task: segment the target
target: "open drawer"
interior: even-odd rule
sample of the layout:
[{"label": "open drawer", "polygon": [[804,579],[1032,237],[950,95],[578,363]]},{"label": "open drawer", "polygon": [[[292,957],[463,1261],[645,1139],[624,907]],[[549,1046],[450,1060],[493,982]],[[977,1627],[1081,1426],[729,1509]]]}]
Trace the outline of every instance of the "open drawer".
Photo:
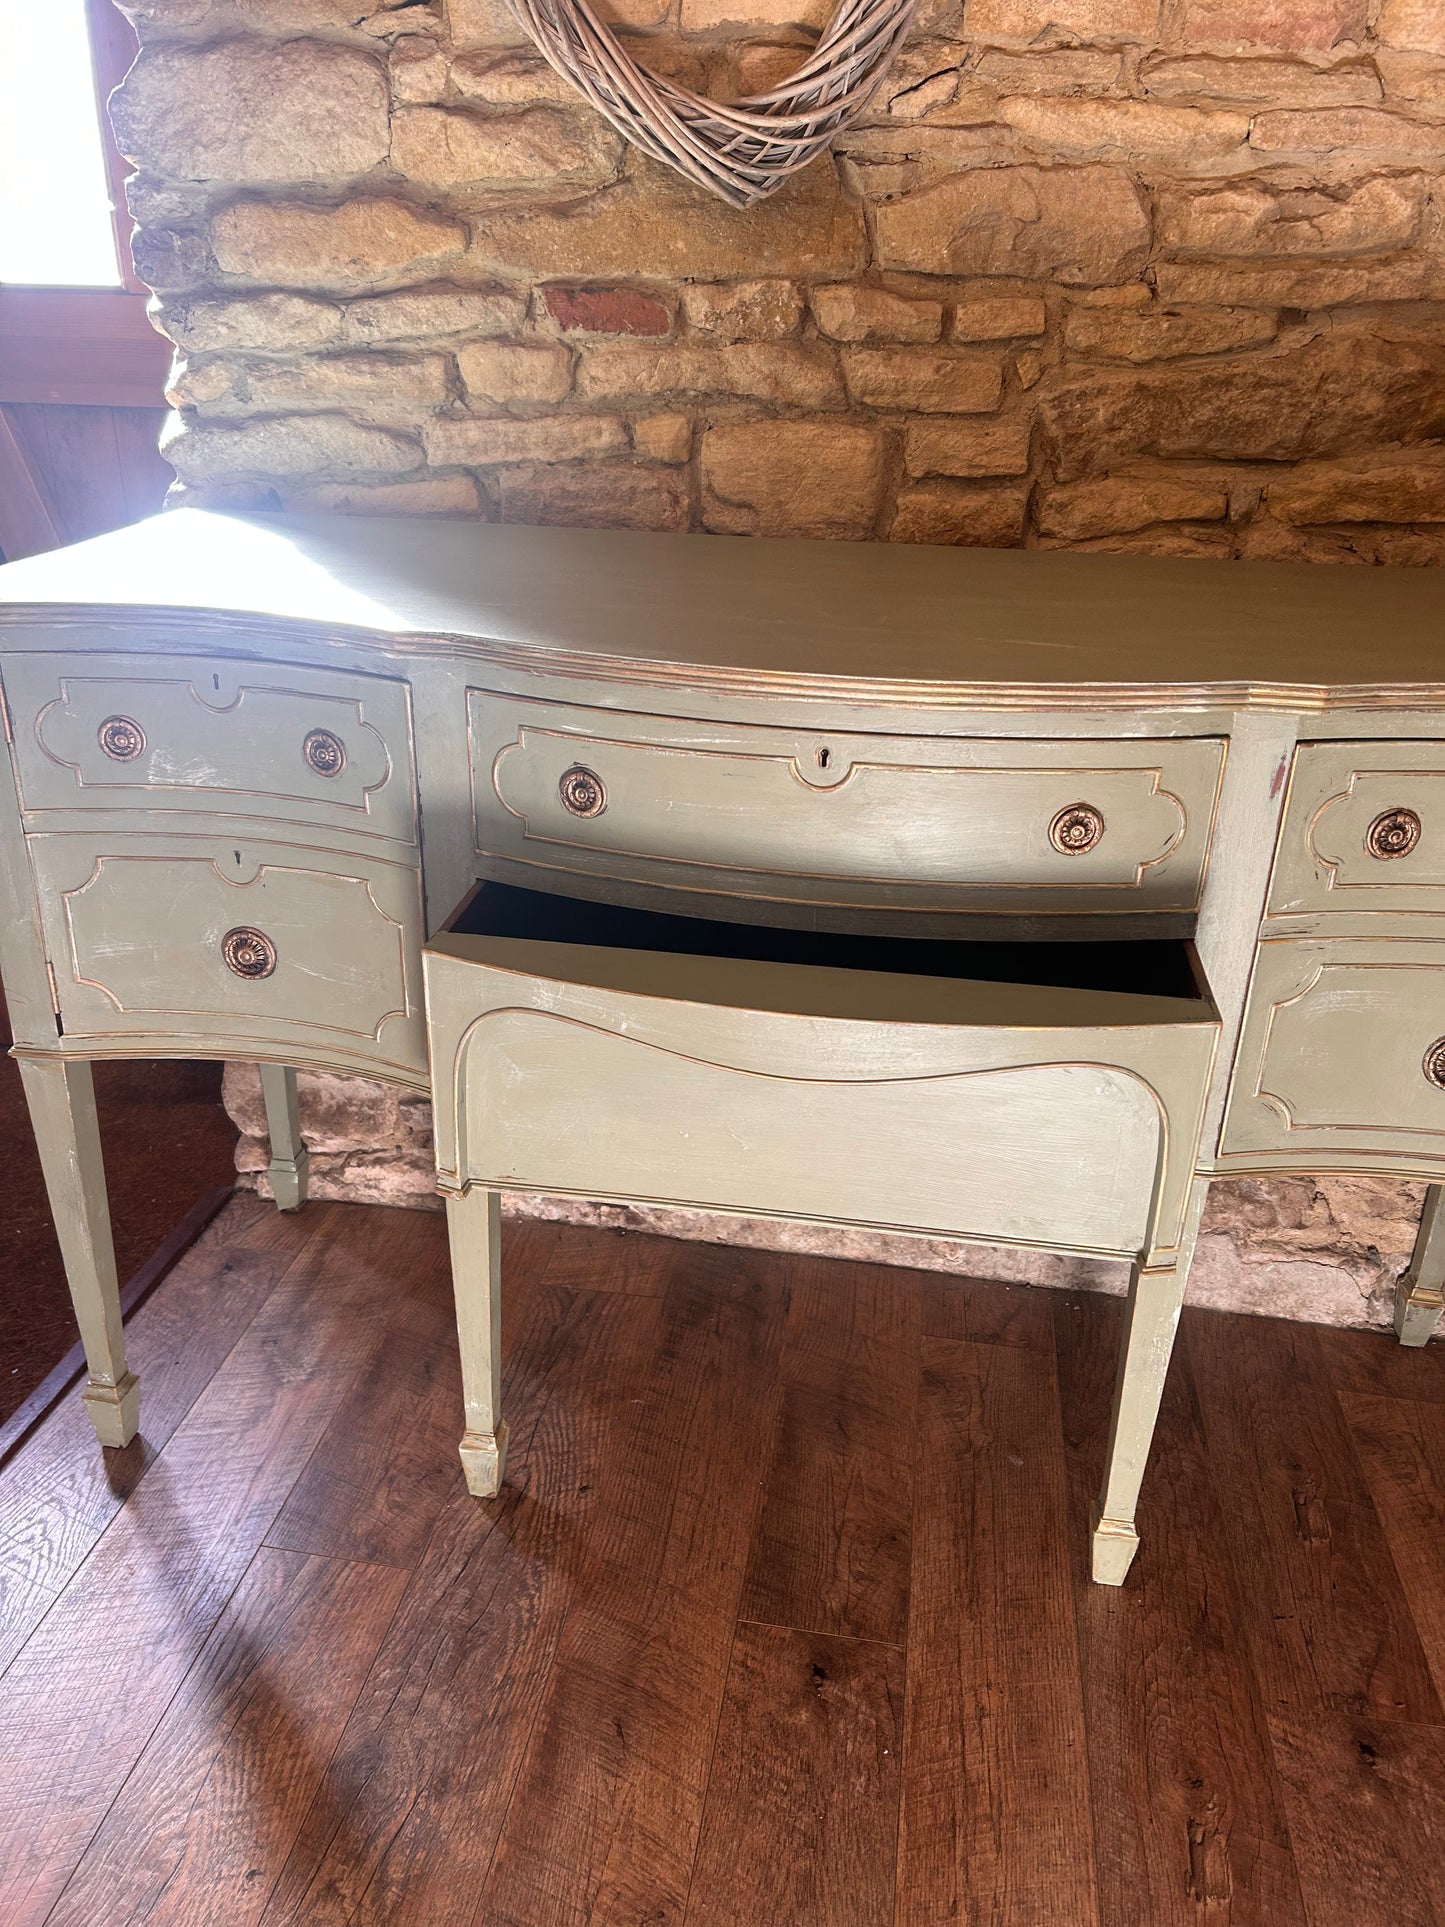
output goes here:
[{"label": "open drawer", "polygon": [[1219,1022],[1188,945],[1170,942],[1018,945],[830,935],[622,909],[489,883],[470,896],[424,951],[441,1187],[484,1186],[683,1205],[1129,1256],[1177,1244]]}]

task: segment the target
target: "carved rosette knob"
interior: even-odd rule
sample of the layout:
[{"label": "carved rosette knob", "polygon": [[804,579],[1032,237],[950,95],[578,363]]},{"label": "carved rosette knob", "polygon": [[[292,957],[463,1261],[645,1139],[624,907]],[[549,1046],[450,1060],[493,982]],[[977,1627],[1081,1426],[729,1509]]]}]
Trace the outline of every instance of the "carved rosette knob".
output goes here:
[{"label": "carved rosette knob", "polygon": [[122,715],[113,715],[102,722],[98,731],[98,742],[103,753],[112,760],[119,762],[132,762],[144,752],[146,745],[145,733],[140,724],[132,718]]},{"label": "carved rosette knob", "polygon": [[230,929],[221,940],[222,956],[227,968],[238,977],[249,980],[259,980],[271,975],[277,964],[277,954],[274,944],[265,934],[254,928],[243,926]]},{"label": "carved rosette knob", "polygon": [[1074,855],[1087,853],[1099,843],[1105,831],[1104,817],[1096,808],[1086,803],[1078,803],[1060,810],[1052,820],[1048,832],[1051,845],[1061,854]]},{"label": "carved rosette knob", "polygon": [[559,784],[559,793],[564,807],[572,814],[580,818],[593,818],[601,815],[607,807],[606,790],[601,778],[594,772],[581,765],[574,765],[563,774]]},{"label": "carved rosette knob", "polygon": [[1372,821],[1366,833],[1365,846],[1370,855],[1378,859],[1391,859],[1408,855],[1417,847],[1422,833],[1421,819],[1415,811],[1402,807],[1383,812]]},{"label": "carved rosette knob", "polygon": [[1445,1090],[1445,1036],[1431,1044],[1425,1053],[1422,1063],[1422,1069],[1427,1080],[1438,1088]]},{"label": "carved rosette knob", "polygon": [[324,778],[338,777],[346,767],[346,750],[343,740],[329,730],[318,728],[309,732],[304,740],[302,748],[303,759],[312,772]]}]

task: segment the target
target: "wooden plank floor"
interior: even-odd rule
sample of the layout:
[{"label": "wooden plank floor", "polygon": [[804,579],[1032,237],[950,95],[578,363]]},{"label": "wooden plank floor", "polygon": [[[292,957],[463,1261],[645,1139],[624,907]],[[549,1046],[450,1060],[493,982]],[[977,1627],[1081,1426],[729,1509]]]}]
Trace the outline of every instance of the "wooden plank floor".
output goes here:
[{"label": "wooden plank floor", "polygon": [[0,1474],[0,1920],[4,1927],[349,1923],[402,1927],[1440,1927],[1445,1915],[1445,1344],[1407,1355],[1388,1338],[1199,1312],[1186,1315],[1141,1516],[1144,1548],[1122,1592],[1088,1585],[1086,1506],[1099,1474],[1120,1316],[1117,1302],[541,1224],[507,1227],[505,1340],[513,1457],[498,1501],[469,1500],[455,1458],[459,1393],[441,1217],[319,1205],[291,1220],[238,1198],[136,1317],[132,1341],[146,1396],[143,1439],[102,1458],[71,1399]]}]

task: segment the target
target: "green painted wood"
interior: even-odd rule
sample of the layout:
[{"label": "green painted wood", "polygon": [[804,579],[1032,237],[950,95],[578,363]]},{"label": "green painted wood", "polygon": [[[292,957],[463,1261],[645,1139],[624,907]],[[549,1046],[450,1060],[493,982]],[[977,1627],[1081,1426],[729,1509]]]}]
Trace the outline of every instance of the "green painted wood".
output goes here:
[{"label": "green painted wood", "polygon": [[[1445,1097],[1422,1072],[1440,1017],[1435,899],[1445,882],[1445,609],[1437,573],[743,540],[179,512],[0,572],[0,678],[8,755],[0,772],[0,963],[99,1386],[111,1385],[117,1434],[135,1425],[106,1262],[104,1189],[86,1118],[84,1063],[100,1055],[232,1055],[265,1065],[275,1193],[293,1209],[306,1189],[293,1067],[371,1074],[438,1094],[438,1169],[450,1190],[477,1489],[501,1478],[494,1190],[506,1182],[1125,1254],[1137,1263],[1095,1553],[1100,1578],[1121,1578],[1205,1177],[1224,1170],[1393,1170],[1445,1181]],[[1210,1003],[764,965],[439,937],[431,954],[431,1062],[424,1018],[423,942],[479,874],[753,922],[1017,936],[1196,934]],[[1400,1314],[1412,1343],[1432,1326],[1439,1279],[1430,1224]],[[1371,825],[1394,810],[1419,816],[1419,843],[1398,857],[1371,853]],[[1078,851],[1050,839],[1061,811],[1094,810],[1102,834]],[[579,814],[562,794],[580,765],[602,806]]]}]

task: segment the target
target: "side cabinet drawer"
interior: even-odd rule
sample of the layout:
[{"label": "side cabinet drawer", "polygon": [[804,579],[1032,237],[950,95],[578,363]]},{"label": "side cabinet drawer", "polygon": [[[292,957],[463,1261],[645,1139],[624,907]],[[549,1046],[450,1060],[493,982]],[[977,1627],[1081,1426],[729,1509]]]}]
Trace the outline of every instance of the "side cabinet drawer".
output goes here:
[{"label": "side cabinet drawer", "polygon": [[1445,742],[1304,744],[1296,751],[1285,818],[1268,907],[1273,914],[1323,910],[1445,909]]},{"label": "side cabinet drawer", "polygon": [[1264,1153],[1340,1154],[1445,1160],[1445,967],[1439,946],[1425,941],[1277,940],[1260,944],[1220,1147],[1226,1155]]},{"label": "side cabinet drawer", "polygon": [[331,826],[415,845],[416,814],[407,687],[401,681],[281,664],[251,664],[201,657],[109,657],[90,674],[75,656],[34,655],[10,657],[5,666],[22,806],[27,812],[125,810],[147,814],[202,811]]},{"label": "side cabinet drawer", "polygon": [[553,870],[712,893],[737,888],[754,898],[923,910],[1077,913],[1189,910],[1198,903],[1224,749],[1222,741],[1202,738],[1131,742],[1011,741],[831,734],[677,720],[516,701],[472,690],[470,720],[477,852]]},{"label": "side cabinet drawer", "polygon": [[100,851],[89,838],[58,834],[29,839],[62,1022],[68,1036],[194,1038],[208,1054],[221,1054],[224,1044],[272,1042],[424,1074],[426,1062],[420,969],[421,906],[419,877],[415,867],[267,842],[216,844],[200,838],[114,838]]}]

